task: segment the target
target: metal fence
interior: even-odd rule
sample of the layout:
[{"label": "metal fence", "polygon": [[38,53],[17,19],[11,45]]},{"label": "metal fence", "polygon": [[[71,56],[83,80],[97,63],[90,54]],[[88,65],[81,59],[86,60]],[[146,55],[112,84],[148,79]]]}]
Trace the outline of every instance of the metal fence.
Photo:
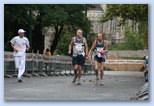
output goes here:
[{"label": "metal fence", "polygon": [[[54,56],[46,58],[45,58],[40,54],[27,53],[26,56],[26,71],[24,75],[27,76],[46,76],[46,75],[50,76],[54,75],[52,76],[72,75],[74,74],[73,69],[72,62],[72,58],[68,56]],[[13,53],[11,52],[6,52],[4,56],[4,74],[6,77],[9,76],[15,76],[17,75],[17,71],[15,70],[15,66],[14,62]],[[88,62],[86,62],[83,68],[84,70],[83,69],[84,74],[93,74],[92,67],[90,63]]]},{"label": "metal fence", "polygon": [[[53,56],[46,58],[44,58],[41,54],[27,53],[26,56],[26,71],[24,75],[29,76],[46,76],[46,75],[50,76],[55,75],[53,76],[68,75],[72,75],[74,74],[73,69],[72,62],[72,58],[68,56]],[[119,71],[123,70],[124,71],[139,71],[142,69],[144,62],[144,60],[140,60],[120,59],[107,59],[105,63],[105,70],[110,70]],[[4,75],[7,76],[12,75],[10,76],[15,76],[17,75],[17,71],[15,69],[13,54],[12,52],[5,52],[4,57]],[[93,66],[90,61],[86,60],[86,62],[83,68],[84,75],[85,74],[94,74],[93,67]]]}]

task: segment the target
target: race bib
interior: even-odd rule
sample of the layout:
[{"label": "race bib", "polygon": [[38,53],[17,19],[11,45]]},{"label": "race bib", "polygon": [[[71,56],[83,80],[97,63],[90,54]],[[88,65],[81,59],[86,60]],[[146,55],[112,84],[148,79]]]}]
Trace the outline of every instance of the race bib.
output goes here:
[{"label": "race bib", "polygon": [[83,55],[84,56],[85,55],[84,50],[83,44],[78,43],[78,44],[75,45],[75,50],[76,50],[78,55]]},{"label": "race bib", "polygon": [[104,48],[96,48],[96,52],[98,57],[103,57],[104,55]]}]

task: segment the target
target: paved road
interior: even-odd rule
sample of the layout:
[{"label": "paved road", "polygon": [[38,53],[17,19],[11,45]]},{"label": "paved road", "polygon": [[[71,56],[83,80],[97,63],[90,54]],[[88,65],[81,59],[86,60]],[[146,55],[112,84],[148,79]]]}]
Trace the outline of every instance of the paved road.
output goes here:
[{"label": "paved road", "polygon": [[91,100],[114,101],[124,100],[128,101],[138,90],[144,83],[143,77],[143,73],[141,72],[112,72],[114,71],[107,72],[106,70],[104,80],[104,86],[96,86],[95,83],[95,76],[93,75],[82,76],[82,85],[79,86],[71,83],[73,77],[71,76],[49,77],[38,77],[24,78],[24,82],[22,83],[17,83],[16,79],[14,78],[6,78],[4,81],[4,95],[5,100],[10,101],[8,100],[22,101],[27,100],[25,101],[35,100],[33,101],[40,100],[45,100],[49,101],[54,100],[82,100]]}]

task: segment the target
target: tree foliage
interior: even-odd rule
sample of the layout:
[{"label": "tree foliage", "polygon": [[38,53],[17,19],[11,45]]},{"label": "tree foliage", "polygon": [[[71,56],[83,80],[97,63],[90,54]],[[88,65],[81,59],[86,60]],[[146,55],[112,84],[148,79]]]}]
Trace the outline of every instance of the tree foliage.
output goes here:
[{"label": "tree foliage", "polygon": [[134,20],[138,22],[143,21],[147,21],[148,19],[148,5],[146,4],[110,4],[108,5],[107,6],[107,10],[105,14],[104,21],[106,20],[113,19],[115,17],[120,17],[124,20],[125,20],[129,19]]},{"label": "tree foliage", "polygon": [[27,5],[23,5],[9,4],[10,5],[6,4],[5,3],[4,10],[4,44],[5,50],[10,50],[9,41],[13,36],[17,35],[17,30],[20,28],[22,28],[26,30],[27,31],[27,35],[29,35],[26,37],[30,38],[30,37],[29,33],[31,29],[30,28],[34,27],[35,21],[36,23],[34,16],[33,18],[31,14],[29,13],[31,13],[31,9],[35,10],[34,9],[34,6],[28,6],[27,8]]},{"label": "tree foliage", "polygon": [[[90,28],[90,23],[88,19],[86,17],[86,12],[87,8],[91,7],[91,5],[73,4],[26,4],[6,4],[4,7],[4,19],[5,26],[4,24],[5,46],[5,50],[10,50],[9,46],[9,40],[14,36],[18,34],[16,33],[19,28],[22,28],[26,30],[27,32],[27,37],[30,39],[32,48],[35,53],[38,50],[42,52],[44,48],[44,41],[43,28],[46,27],[50,26],[54,28],[55,31],[53,43],[50,48],[52,53],[54,52],[57,46],[58,42],[62,36],[62,33],[68,30],[73,32],[78,28],[82,28],[86,34],[89,32]],[[67,26],[67,30],[65,27],[65,31],[64,28],[66,25]]]},{"label": "tree foliage", "polygon": [[103,22],[110,20],[111,20],[116,17],[120,17],[121,18],[120,22],[122,23],[120,24],[125,24],[126,19],[127,20],[131,20],[139,24],[138,29],[139,29],[138,33],[139,37],[136,39],[134,40],[138,40],[143,42],[143,44],[144,48],[148,48],[148,5],[146,4],[109,4],[111,5],[107,5],[107,9],[105,14],[103,18]]}]

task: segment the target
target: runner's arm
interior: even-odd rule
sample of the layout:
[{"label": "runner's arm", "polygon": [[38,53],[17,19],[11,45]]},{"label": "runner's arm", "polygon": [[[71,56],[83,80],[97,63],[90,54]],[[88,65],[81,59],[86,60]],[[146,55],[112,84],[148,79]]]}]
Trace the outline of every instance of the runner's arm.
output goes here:
[{"label": "runner's arm", "polygon": [[69,56],[71,53],[73,43],[73,39],[72,39],[69,45],[68,52]]},{"label": "runner's arm", "polygon": [[86,39],[85,40],[85,53],[87,57],[88,55],[88,45]]},{"label": "runner's arm", "polygon": [[29,50],[30,48],[29,40],[27,38],[26,40],[26,49]]},{"label": "runner's arm", "polygon": [[92,45],[91,49],[89,51],[89,56],[91,56],[92,51],[95,49],[96,45],[96,40],[95,40]]},{"label": "runner's arm", "polygon": [[104,42],[105,49],[104,49],[107,54],[108,51],[108,43],[106,42]]},{"label": "runner's arm", "polygon": [[11,43],[11,46],[14,50],[14,44]]},{"label": "runner's arm", "polygon": [[17,51],[15,47],[16,37],[12,38],[10,41],[11,46],[15,52],[16,51]]},{"label": "runner's arm", "polygon": [[28,51],[30,48],[30,46],[26,46],[27,48]]}]

